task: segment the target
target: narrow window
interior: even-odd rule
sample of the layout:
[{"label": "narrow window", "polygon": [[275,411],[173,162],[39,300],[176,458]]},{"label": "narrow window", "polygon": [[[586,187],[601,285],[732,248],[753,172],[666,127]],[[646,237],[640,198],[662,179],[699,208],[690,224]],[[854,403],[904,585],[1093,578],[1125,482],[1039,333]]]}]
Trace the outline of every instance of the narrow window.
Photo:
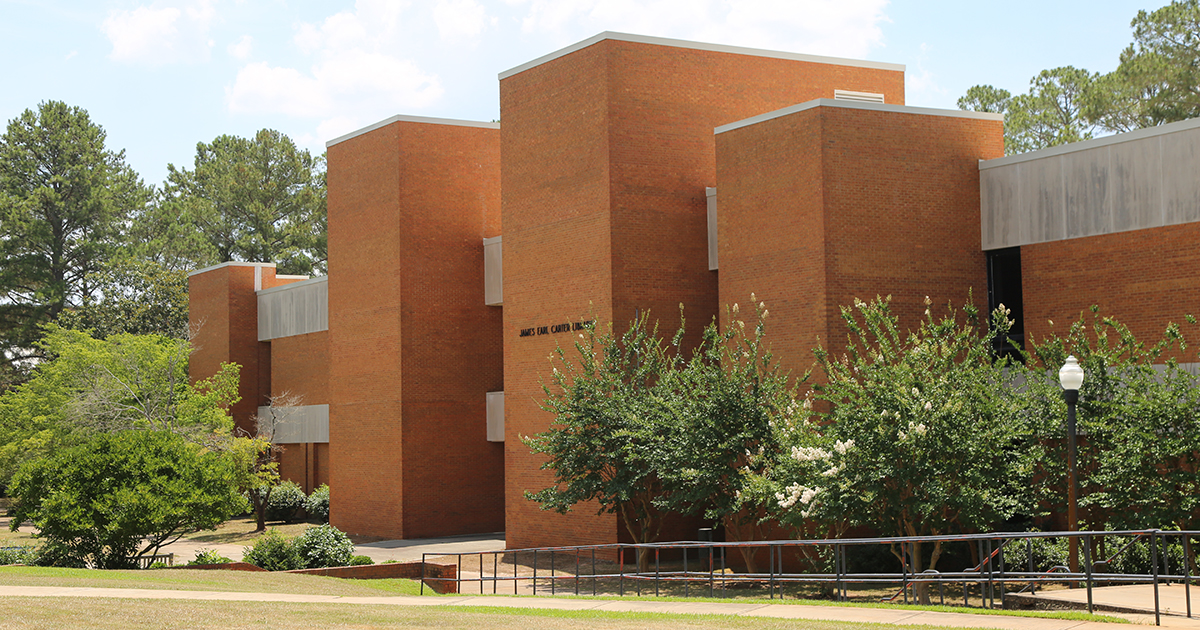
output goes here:
[{"label": "narrow window", "polygon": [[1020,250],[1019,246],[1001,249],[987,251],[988,299],[989,313],[1002,304],[1010,311],[1009,319],[1014,321],[1007,340],[998,337],[992,341],[997,354],[1019,357],[1018,348],[1024,348],[1023,306]]}]

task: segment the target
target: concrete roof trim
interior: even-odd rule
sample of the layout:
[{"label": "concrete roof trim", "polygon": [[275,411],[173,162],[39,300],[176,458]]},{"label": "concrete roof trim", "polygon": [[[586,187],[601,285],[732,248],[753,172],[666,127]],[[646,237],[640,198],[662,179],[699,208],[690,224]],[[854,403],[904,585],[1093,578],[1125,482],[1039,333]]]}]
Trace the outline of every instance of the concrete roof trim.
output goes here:
[{"label": "concrete roof trim", "polygon": [[275,268],[277,263],[251,262],[227,262],[215,265],[189,272],[188,277],[197,275],[225,267],[239,266],[252,267],[258,267]]},{"label": "concrete roof trim", "polygon": [[1003,115],[990,113],[917,107],[902,105],[873,103],[847,100],[823,99],[816,99],[720,126],[714,129],[714,134],[719,134],[818,107],[829,107],[881,111],[906,114],[1002,121]]},{"label": "concrete roof trim", "polygon": [[342,142],[397,122],[412,122],[416,123],[450,125],[492,129],[500,129],[500,123],[429,117],[406,115],[396,115],[325,142],[327,148]]},{"label": "concrete roof trim", "polygon": [[982,161],[978,164],[981,170],[1041,159],[1127,142],[1200,128],[1200,118],[1186,120],[1137,130],[1069,144],[1051,147],[1035,151]]},{"label": "concrete roof trim", "polygon": [[726,53],[793,60],[807,62],[905,72],[905,65],[899,64],[814,55],[727,45],[606,31],[599,34],[500,73],[498,78],[501,80],[590,46],[604,40],[612,40]]},{"label": "concrete roof trim", "polygon": [[[304,280],[268,288],[257,290],[256,294],[260,295],[286,291],[326,282],[328,281],[328,276],[316,276]],[[276,276],[277,279],[297,276]]]}]

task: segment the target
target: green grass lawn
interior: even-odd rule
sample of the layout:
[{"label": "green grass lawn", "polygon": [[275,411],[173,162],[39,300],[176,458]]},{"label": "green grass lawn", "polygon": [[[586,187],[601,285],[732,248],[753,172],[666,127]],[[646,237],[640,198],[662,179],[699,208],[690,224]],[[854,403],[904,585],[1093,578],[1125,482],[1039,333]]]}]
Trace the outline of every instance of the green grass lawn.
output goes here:
[{"label": "green grass lawn", "polygon": [[359,596],[419,595],[419,585],[416,581],[400,579],[350,580],[318,576],[280,573],[182,569],[132,570],[99,570],[12,566],[0,568],[0,585],[115,588],[199,591],[263,592],[320,595]]},{"label": "green grass lawn", "polygon": [[540,630],[565,630],[585,627],[590,630],[687,629],[781,630],[802,628],[806,630],[894,630],[894,626],[873,624],[715,615],[693,615],[487,608],[237,602],[161,600],[146,601],[93,598],[39,598],[35,600],[22,597],[0,597],[0,616],[5,627],[76,628],[126,630],[131,627],[220,629],[243,628],[268,628],[284,630],[307,630],[313,628],[423,628],[523,630],[536,627]]}]

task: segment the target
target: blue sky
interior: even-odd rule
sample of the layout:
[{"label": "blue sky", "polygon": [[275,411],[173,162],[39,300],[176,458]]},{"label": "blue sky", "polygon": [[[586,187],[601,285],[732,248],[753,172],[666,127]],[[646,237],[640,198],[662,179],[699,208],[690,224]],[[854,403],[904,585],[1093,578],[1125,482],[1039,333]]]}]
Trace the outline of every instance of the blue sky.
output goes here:
[{"label": "blue sky", "polygon": [[1106,73],[1116,66],[1119,52],[1132,41],[1129,23],[1139,9],[1154,10],[1167,1],[920,2],[908,0],[389,0],[306,2],[275,0],[95,0],[88,2],[0,0],[0,118],[5,122],[51,98],[85,108],[108,133],[109,148],[125,149],[127,161],[151,184],[164,179],[167,163],[190,167],[197,143],[225,134],[248,136],[265,127],[281,130],[307,149],[320,152],[326,140],[396,114],[487,120],[499,118],[497,73],[606,30],[734,45],[906,64],[907,104],[950,109],[970,85],[985,83],[1022,93],[1037,71],[1066,64]]}]

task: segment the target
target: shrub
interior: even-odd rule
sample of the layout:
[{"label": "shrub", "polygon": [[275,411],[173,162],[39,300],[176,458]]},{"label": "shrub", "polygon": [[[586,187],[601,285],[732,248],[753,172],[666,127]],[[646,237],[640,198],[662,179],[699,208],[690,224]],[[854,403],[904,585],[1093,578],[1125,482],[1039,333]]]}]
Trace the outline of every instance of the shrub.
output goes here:
[{"label": "shrub", "polygon": [[187,563],[188,566],[200,565],[221,564],[231,563],[232,559],[220,555],[216,550],[206,549],[199,549],[194,560]]},{"label": "shrub", "polygon": [[316,488],[308,498],[305,506],[309,519],[324,523],[329,523],[329,488],[327,484],[323,484]]},{"label": "shrub", "polygon": [[302,489],[295,483],[291,481],[286,481],[273,488],[269,497],[266,515],[267,520],[273,521],[296,522],[299,516],[299,511],[305,507],[307,498]]},{"label": "shrub", "polygon": [[155,561],[146,568],[151,569],[164,569],[169,567],[165,562],[159,561]]},{"label": "shrub", "polygon": [[4,547],[0,548],[0,566],[16,564],[32,565],[36,562],[38,555],[38,549],[34,546],[16,546],[12,547]]},{"label": "shrub", "polygon": [[252,547],[245,548],[243,561],[253,564],[269,571],[283,571],[304,568],[301,558],[292,540],[284,536],[275,530],[270,530],[255,541]]},{"label": "shrub", "polygon": [[354,566],[371,565],[375,564],[373,560],[369,557],[364,555],[356,555],[351,558],[348,566]]},{"label": "shrub", "polygon": [[155,553],[169,541],[176,539],[181,532],[213,528],[228,518],[240,501],[233,484],[233,465],[222,454],[203,449],[170,432],[133,430],[99,435],[78,446],[57,451],[53,456],[26,462],[10,482],[16,503],[14,522],[32,521],[45,542],[42,561],[59,566],[90,565],[99,568],[129,568],[131,556]]},{"label": "shrub", "polygon": [[304,568],[317,568],[349,565],[354,554],[354,547],[348,536],[336,528],[326,524],[318,527],[312,527],[305,531],[295,542],[296,551]]}]

